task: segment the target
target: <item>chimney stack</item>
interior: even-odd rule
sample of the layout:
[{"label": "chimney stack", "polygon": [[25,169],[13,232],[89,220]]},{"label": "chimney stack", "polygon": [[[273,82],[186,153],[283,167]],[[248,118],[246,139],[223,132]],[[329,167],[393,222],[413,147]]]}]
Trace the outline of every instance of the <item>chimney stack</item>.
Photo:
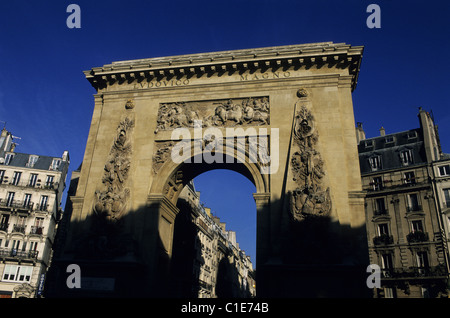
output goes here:
[{"label": "chimney stack", "polygon": [[357,122],[356,133],[357,141],[358,146],[360,142],[360,141],[366,139],[364,130],[361,122]]}]

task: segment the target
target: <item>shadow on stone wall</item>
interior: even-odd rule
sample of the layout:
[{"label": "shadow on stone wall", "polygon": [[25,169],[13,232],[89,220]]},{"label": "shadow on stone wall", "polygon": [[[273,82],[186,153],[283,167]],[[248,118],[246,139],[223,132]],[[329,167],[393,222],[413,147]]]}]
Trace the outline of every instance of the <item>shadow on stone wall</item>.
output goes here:
[{"label": "shadow on stone wall", "polygon": [[[63,251],[56,253],[47,276],[44,293],[45,297],[168,297],[187,298],[196,297],[198,277],[193,276],[193,260],[196,256],[193,247],[197,229],[192,223],[189,214],[181,209],[176,219],[175,226],[172,263],[169,258],[157,230],[158,218],[156,206],[147,206],[130,212],[115,224],[107,224],[104,219],[91,215],[82,222],[67,222],[66,233],[70,233]],[[271,251],[278,256],[275,261],[271,258],[264,264],[256,264],[257,270],[256,284],[258,297],[281,298],[316,297],[344,298],[371,297],[371,290],[366,287],[368,256],[365,226],[356,229],[340,225],[325,217],[318,217],[296,221],[290,220],[285,227],[279,231],[280,235],[271,246],[281,246],[280,251]],[[218,297],[241,297],[246,291],[236,291],[237,274],[225,256],[220,260],[216,282],[216,293]],[[82,289],[69,289],[65,283],[70,274],[66,272],[68,264],[77,264],[81,267]],[[148,274],[154,270],[151,259],[156,259],[156,277]],[[289,212],[283,211],[280,215],[289,218]],[[61,232],[58,239],[62,240],[64,236]],[[284,205],[272,203],[275,207]]]}]

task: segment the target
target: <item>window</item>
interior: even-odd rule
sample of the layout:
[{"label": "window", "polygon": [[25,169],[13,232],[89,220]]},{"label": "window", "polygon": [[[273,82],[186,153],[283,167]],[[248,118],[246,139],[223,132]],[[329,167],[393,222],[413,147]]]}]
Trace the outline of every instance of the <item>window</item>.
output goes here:
[{"label": "window", "polygon": [[385,214],[387,212],[386,209],[385,202],[384,198],[379,198],[375,199],[375,214]]},{"label": "window", "polygon": [[42,211],[47,211],[48,200],[48,196],[42,196],[41,198],[39,210]]},{"label": "window", "polygon": [[60,166],[61,162],[61,159],[53,159],[52,163],[50,167],[50,170],[58,170]]},{"label": "window", "polygon": [[38,174],[33,174],[33,172],[30,176],[30,178],[28,186],[33,187],[37,186],[36,185]]},{"label": "window", "polygon": [[392,269],[393,267],[393,263],[392,254],[388,253],[386,254],[382,254],[382,268],[385,269]]},{"label": "window", "polygon": [[443,189],[444,197],[444,203],[445,207],[450,207],[450,189]]},{"label": "window", "polygon": [[369,158],[369,164],[371,168],[372,171],[374,171],[378,170],[382,168],[381,160],[381,156],[376,156]]},{"label": "window", "polygon": [[365,147],[372,147],[373,145],[373,140],[366,140],[365,143]]},{"label": "window", "polygon": [[23,207],[26,208],[30,207],[31,203],[31,194],[25,194],[24,198]]},{"label": "window", "polygon": [[450,165],[446,165],[444,166],[440,166],[439,168],[439,172],[440,176],[446,176],[450,175]]},{"label": "window", "polygon": [[378,236],[387,235],[389,235],[389,232],[388,223],[381,223],[377,225],[379,226],[377,228],[378,234]]},{"label": "window", "polygon": [[417,258],[417,266],[419,269],[419,273],[423,273],[423,269],[425,269],[429,267],[428,255],[426,251],[418,251],[416,256]]},{"label": "window", "polygon": [[0,220],[0,230],[5,231],[5,233],[8,229],[9,223],[9,214],[2,214]]},{"label": "window", "polygon": [[33,268],[32,266],[11,265],[7,264],[5,267],[2,279],[3,281],[20,282],[30,282]]},{"label": "window", "polygon": [[14,201],[15,192],[8,192],[7,197],[6,205],[9,207],[11,207],[13,205]]},{"label": "window", "polygon": [[14,172],[13,178],[11,184],[14,185],[18,185],[20,181],[21,175],[23,173],[19,172],[15,171],[17,172]]},{"label": "window", "polygon": [[417,194],[410,194],[406,197],[408,198],[408,203],[407,210],[410,211],[419,211],[421,210],[421,206],[419,204],[418,198]]},{"label": "window", "polygon": [[376,191],[382,190],[383,188],[383,182],[382,177],[378,176],[379,177],[374,177],[372,182],[373,184],[373,189]]},{"label": "window", "polygon": [[10,164],[12,159],[13,159],[14,155],[15,154],[12,154],[8,153],[7,155],[6,153],[5,160],[5,165],[9,165]]},{"label": "window", "polygon": [[422,221],[420,220],[415,220],[411,222],[412,233],[413,232],[422,232],[424,231]]},{"label": "window", "polygon": [[25,226],[26,220],[27,217],[25,216],[18,216],[18,218],[17,225],[21,226]]},{"label": "window", "polygon": [[13,240],[12,247],[12,248],[14,255],[15,255],[18,250],[19,250],[21,241],[19,240]]},{"label": "window", "polygon": [[416,182],[415,176],[414,172],[405,172],[404,174],[404,178],[405,184],[415,184]]},{"label": "window", "polygon": [[38,242],[33,241],[31,242],[30,243],[30,247],[29,251],[31,252],[35,252],[37,250]]},{"label": "window", "polygon": [[400,152],[400,159],[403,166],[408,165],[413,163],[412,151],[410,150],[405,150]]},{"label": "window", "polygon": [[384,290],[385,298],[396,298],[396,292],[395,288],[391,288],[385,287]]},{"label": "window", "polygon": [[31,231],[32,233],[33,234],[42,234],[43,226],[44,222],[44,218],[36,217],[38,218],[35,218],[34,227],[33,225]]},{"label": "window", "polygon": [[0,170],[0,185],[2,183],[4,178],[5,170]]},{"label": "window", "polygon": [[411,131],[407,132],[407,138],[409,139],[416,138],[417,136],[417,135],[416,131]]},{"label": "window", "polygon": [[47,175],[45,183],[45,187],[52,187],[53,185],[54,180],[54,176]]},{"label": "window", "polygon": [[392,136],[388,136],[386,137],[385,138],[385,143],[393,143],[394,141],[394,137]]},{"label": "window", "polygon": [[28,164],[27,162],[26,167],[34,167],[34,166],[37,161],[39,157],[35,155],[30,155],[29,157]]}]

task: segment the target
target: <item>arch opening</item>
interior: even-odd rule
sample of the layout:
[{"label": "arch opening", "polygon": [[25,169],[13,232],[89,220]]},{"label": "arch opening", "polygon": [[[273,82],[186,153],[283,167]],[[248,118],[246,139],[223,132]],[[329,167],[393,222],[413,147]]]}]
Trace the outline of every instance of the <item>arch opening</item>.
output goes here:
[{"label": "arch opening", "polygon": [[175,219],[174,226],[171,268],[171,279],[172,289],[178,297],[220,298],[224,297],[243,298],[254,297],[256,293],[255,269],[256,265],[256,206],[252,195],[255,191],[255,185],[245,176],[240,173],[226,169],[214,169],[200,174],[183,188],[177,202],[178,213]]}]

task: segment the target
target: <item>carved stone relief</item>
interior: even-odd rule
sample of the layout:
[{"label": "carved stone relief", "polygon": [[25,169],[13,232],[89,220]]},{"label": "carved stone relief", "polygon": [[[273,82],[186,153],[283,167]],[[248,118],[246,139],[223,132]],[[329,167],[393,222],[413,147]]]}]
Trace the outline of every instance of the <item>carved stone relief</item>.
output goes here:
[{"label": "carved stone relief", "polygon": [[152,158],[152,162],[153,172],[156,174],[167,159],[171,156],[171,152],[175,142],[171,141],[165,141],[167,142],[156,143],[156,149],[154,154]]},{"label": "carved stone relief", "polygon": [[109,222],[115,223],[120,218],[124,211],[130,194],[129,189],[124,186],[126,180],[127,180],[130,167],[131,143],[129,139],[129,135],[134,125],[134,120],[127,117],[118,124],[116,137],[110,151],[109,156],[104,168],[104,174],[102,180],[103,190],[97,190],[93,208],[96,215],[103,217]]},{"label": "carved stone relief", "polygon": [[182,170],[178,170],[169,180],[165,186],[163,190],[163,194],[170,200],[172,200],[176,192],[177,193],[183,186],[182,182],[183,177],[183,173]]},{"label": "carved stone relief", "polygon": [[[323,184],[323,178],[326,173],[324,169],[324,162],[321,157],[320,153],[316,150],[316,146],[318,139],[318,134],[315,128],[315,124],[314,117],[303,102],[294,119],[293,131],[294,139],[294,146],[299,150],[294,152],[291,158],[291,166],[293,174],[293,179],[297,185],[296,189],[291,192],[291,211],[295,220],[301,220],[306,217],[315,216],[326,216],[330,214],[332,206],[330,192],[329,188],[324,189]],[[302,90],[302,97],[306,97],[307,93]]]},{"label": "carved stone relief", "polygon": [[169,130],[184,127],[200,127],[221,126],[226,127],[251,124],[252,125],[264,125],[270,123],[269,104],[269,97],[254,97],[252,98],[243,98],[223,100],[192,102],[181,102],[161,104],[158,112],[156,133],[161,130]]}]

